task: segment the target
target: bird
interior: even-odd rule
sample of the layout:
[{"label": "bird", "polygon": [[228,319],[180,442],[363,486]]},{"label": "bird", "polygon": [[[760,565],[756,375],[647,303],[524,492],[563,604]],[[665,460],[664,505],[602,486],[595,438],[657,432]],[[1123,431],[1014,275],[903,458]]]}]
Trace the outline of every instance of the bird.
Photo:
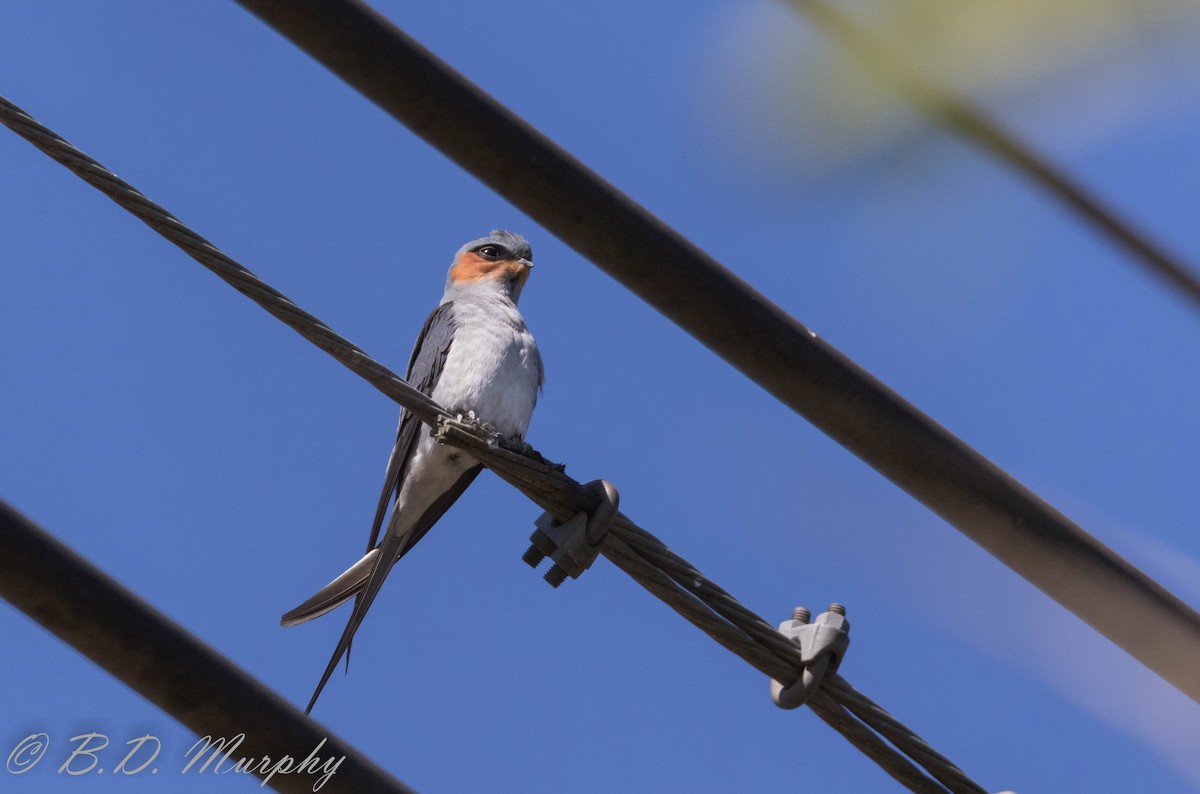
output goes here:
[{"label": "bird", "polygon": [[[523,443],[545,376],[537,345],[516,305],[533,267],[531,245],[522,235],[504,230],[493,230],[489,235],[466,243],[457,251],[449,270],[442,299],[426,320],[413,348],[405,380],[454,415],[478,423],[489,431]],[[293,626],[321,616],[354,597],[353,611],[305,712],[309,714],[343,655],[349,653],[351,641],[393,565],[427,533],[479,474],[483,465],[463,451],[436,442],[432,430],[405,409],[401,409],[396,441],[389,457],[365,555],[316,594],[282,616],[281,626]],[[381,542],[376,543],[390,502],[391,510]]]}]

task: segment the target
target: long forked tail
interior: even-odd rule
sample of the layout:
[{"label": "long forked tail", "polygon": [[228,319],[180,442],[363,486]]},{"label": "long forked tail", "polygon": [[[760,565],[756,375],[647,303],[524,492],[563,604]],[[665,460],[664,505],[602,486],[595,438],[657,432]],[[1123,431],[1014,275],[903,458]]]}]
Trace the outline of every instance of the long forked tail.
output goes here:
[{"label": "long forked tail", "polygon": [[283,627],[294,626],[323,615],[350,599],[362,590],[370,574],[376,558],[381,550],[377,547],[368,552],[364,557],[300,605],[284,614],[280,622]]}]

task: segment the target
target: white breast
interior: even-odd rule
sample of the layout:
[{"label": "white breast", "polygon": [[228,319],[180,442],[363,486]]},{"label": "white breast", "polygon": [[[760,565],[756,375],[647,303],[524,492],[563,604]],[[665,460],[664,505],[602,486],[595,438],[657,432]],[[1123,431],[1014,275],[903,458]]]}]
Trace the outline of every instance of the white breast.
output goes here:
[{"label": "white breast", "polygon": [[509,301],[455,301],[454,305],[455,333],[443,370],[431,395],[433,399],[453,413],[475,412],[477,419],[490,425],[501,435],[523,437],[528,428],[540,385],[541,365],[536,345],[522,318]]}]

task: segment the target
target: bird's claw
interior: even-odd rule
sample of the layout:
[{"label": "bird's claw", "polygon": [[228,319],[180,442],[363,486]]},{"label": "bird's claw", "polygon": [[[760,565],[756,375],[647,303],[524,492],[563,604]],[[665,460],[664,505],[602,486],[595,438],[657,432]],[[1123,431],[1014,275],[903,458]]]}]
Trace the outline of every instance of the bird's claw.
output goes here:
[{"label": "bird's claw", "polygon": [[565,471],[565,464],[556,463],[546,458],[520,436],[504,436],[490,423],[480,421],[473,410],[465,413],[457,413],[453,418],[454,422],[464,427],[479,430],[485,435],[488,446],[494,449],[503,449],[537,461],[557,471]]},{"label": "bird's claw", "polygon": [[464,426],[480,430],[488,437],[490,443],[500,435],[495,427],[489,423],[481,421],[473,410],[468,410],[466,414],[460,413],[456,414],[455,421]]},{"label": "bird's claw", "polygon": [[505,439],[506,448],[513,452],[523,456],[537,461],[557,471],[565,471],[565,464],[559,463],[555,463],[546,458],[536,449],[522,438]]},{"label": "bird's claw", "polygon": [[523,456],[533,458],[545,462],[545,460],[536,449],[522,438],[510,441],[510,450]]}]

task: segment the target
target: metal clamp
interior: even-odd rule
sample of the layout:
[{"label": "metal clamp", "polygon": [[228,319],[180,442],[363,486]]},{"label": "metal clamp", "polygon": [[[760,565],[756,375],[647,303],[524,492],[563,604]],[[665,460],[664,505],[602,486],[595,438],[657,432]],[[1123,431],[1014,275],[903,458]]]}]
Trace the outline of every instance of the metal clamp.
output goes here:
[{"label": "metal clamp", "polygon": [[616,487],[606,480],[596,480],[583,485],[584,489],[599,496],[598,505],[589,512],[581,511],[566,522],[560,523],[547,511],[534,522],[537,528],[531,536],[531,545],[521,558],[534,569],[548,556],[554,563],[544,576],[545,580],[556,589],[568,576],[577,579],[595,560],[606,537],[608,529],[617,513],[619,497]]},{"label": "metal clamp", "polygon": [[800,677],[793,683],[786,687],[776,680],[771,680],[770,689],[773,702],[782,709],[794,709],[802,705],[821,684],[825,675],[832,675],[837,669],[849,644],[849,623],[845,616],[845,606],[834,603],[810,625],[809,620],[811,613],[803,607],[798,607],[794,610],[792,619],[779,624],[779,632],[799,645],[804,669]]}]

